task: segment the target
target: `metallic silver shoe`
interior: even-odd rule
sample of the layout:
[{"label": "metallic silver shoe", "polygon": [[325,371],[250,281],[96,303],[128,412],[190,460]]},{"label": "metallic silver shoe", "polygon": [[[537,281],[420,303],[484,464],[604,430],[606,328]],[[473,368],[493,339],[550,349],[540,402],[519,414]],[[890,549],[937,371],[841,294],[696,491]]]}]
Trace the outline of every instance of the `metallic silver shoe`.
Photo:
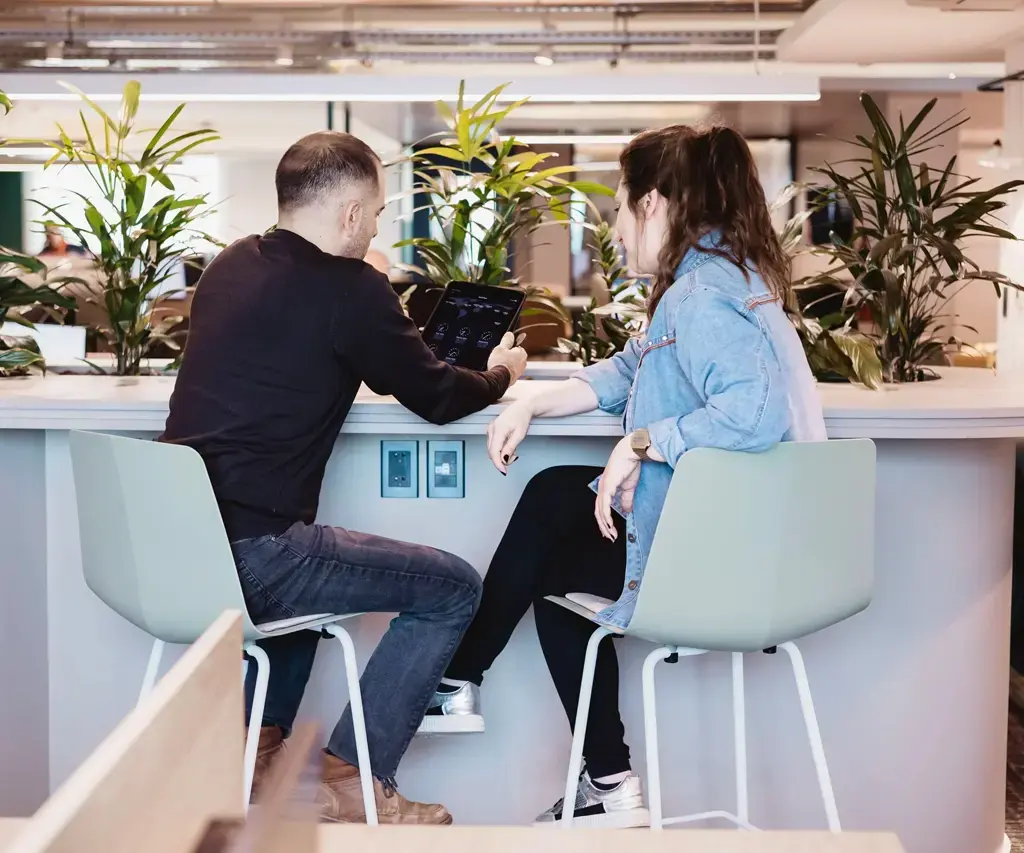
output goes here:
[{"label": "metallic silver shoe", "polygon": [[481,710],[479,686],[468,682],[456,691],[444,693],[436,692],[417,733],[422,734],[470,733],[481,733],[486,730]]},{"label": "metallic silver shoe", "polygon": [[[572,825],[587,828],[627,828],[648,826],[650,821],[649,811],[645,808],[640,777],[632,773],[612,790],[605,791],[595,787],[588,772],[584,771],[578,784]],[[542,827],[558,826],[562,818],[563,800],[559,799],[552,808],[537,817],[533,826]]]}]

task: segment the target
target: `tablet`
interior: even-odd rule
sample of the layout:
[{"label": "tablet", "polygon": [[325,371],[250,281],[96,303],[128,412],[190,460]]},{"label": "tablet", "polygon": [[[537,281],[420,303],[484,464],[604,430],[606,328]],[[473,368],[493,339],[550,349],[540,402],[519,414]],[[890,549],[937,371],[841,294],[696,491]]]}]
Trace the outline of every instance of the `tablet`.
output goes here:
[{"label": "tablet", "polygon": [[422,332],[424,340],[430,349],[438,358],[451,364],[476,370],[486,370],[489,355],[505,334],[513,328],[525,299],[525,293],[517,288],[479,285],[465,282],[451,282],[445,290]]}]

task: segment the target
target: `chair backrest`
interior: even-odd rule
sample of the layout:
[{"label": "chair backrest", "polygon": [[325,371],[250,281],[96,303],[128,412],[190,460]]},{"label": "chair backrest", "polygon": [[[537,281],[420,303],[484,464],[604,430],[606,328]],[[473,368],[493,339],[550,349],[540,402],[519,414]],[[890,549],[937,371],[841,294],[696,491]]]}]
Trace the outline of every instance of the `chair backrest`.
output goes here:
[{"label": "chair backrest", "polygon": [[242,722],[244,709],[239,653],[242,637],[240,613],[224,612],[201,638],[191,646],[143,700],[26,823],[4,853],[138,853],[189,853],[212,819],[240,819],[244,816]]},{"label": "chair backrest", "polygon": [[86,582],[92,591],[115,611],[152,636],[171,643],[193,643],[226,608],[243,612],[245,638],[257,637],[246,610],[237,571],[202,457],[189,447],[86,432],[70,432],[70,444],[78,512],[82,562]]},{"label": "chair backrest", "polygon": [[628,633],[668,644],[713,650],[750,651],[767,648],[829,626],[869,606],[874,582],[875,448],[871,440],[847,440],[808,443],[786,442],[760,455],[695,448],[684,455],[676,469],[659,522]]}]

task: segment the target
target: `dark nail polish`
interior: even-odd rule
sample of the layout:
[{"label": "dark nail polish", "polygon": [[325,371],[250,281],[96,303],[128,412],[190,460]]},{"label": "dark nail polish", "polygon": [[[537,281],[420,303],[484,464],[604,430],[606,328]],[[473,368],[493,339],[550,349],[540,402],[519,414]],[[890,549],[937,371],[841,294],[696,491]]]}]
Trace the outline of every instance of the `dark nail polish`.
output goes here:
[{"label": "dark nail polish", "polygon": [[507,464],[509,461],[509,457],[508,455],[504,455],[502,458],[503,462]]}]

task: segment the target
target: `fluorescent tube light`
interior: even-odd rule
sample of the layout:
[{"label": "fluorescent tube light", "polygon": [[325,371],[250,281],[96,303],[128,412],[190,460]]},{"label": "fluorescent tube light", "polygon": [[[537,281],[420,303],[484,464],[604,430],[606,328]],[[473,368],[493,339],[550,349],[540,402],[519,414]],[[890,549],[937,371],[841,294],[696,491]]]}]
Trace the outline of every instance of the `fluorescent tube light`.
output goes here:
[{"label": "fluorescent tube light", "polygon": [[4,146],[0,148],[0,158],[11,158],[20,157],[47,160],[54,156],[57,152],[55,149],[43,147],[30,147]]},{"label": "fluorescent tube light", "polygon": [[[368,74],[351,75],[253,74],[221,74],[213,75],[168,73],[136,76],[142,84],[142,99],[153,101],[232,102],[250,101],[269,102],[432,102],[440,99],[451,100],[458,89],[459,77],[451,77]],[[804,75],[689,75],[681,76],[612,73],[581,76],[560,75],[528,76],[508,86],[502,96],[503,102],[528,97],[535,103],[625,103],[783,101],[814,101],[820,98],[818,78]],[[5,88],[14,100],[77,100],[77,96],[58,85],[61,79],[73,84],[98,101],[118,100],[129,75],[19,74],[0,80],[0,88]],[[479,97],[508,80],[491,77],[479,77],[466,81],[466,98]]]},{"label": "fluorescent tube light", "polygon": [[518,134],[513,131],[504,135],[512,137],[519,143],[526,145],[564,144],[579,145],[625,145],[633,139],[633,135],[621,134],[542,134]]},{"label": "fluorescent tube light", "polygon": [[103,58],[61,58],[57,59],[33,59],[25,60],[23,64],[28,67],[45,68],[51,68],[59,67],[71,69],[81,69],[94,68],[96,69],[107,68],[111,65],[109,59]]}]

